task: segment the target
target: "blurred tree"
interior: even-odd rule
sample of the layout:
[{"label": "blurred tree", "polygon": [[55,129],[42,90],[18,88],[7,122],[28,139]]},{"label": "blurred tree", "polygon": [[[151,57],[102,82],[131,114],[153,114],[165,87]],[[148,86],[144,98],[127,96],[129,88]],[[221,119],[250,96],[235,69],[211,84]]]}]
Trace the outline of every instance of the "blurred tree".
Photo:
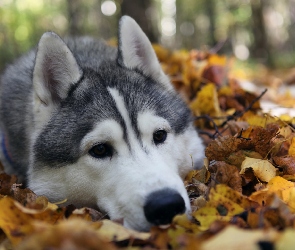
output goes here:
[{"label": "blurred tree", "polygon": [[266,5],[266,1],[269,1],[267,0],[251,0],[252,20],[252,24],[251,26],[253,34],[253,39],[254,39],[253,43],[251,47],[252,56],[256,58],[263,59],[265,59],[266,64],[271,67],[275,65],[273,61],[271,52],[271,48],[268,42],[268,39],[266,31],[265,23],[263,13]]},{"label": "blurred tree", "polygon": [[83,3],[79,0],[67,0],[67,7],[69,26],[69,34],[75,36],[79,35],[82,33],[81,30],[83,27],[81,27],[82,14],[81,12],[83,9],[81,5]]},{"label": "blurred tree", "polygon": [[158,37],[159,35],[156,26],[154,26],[150,16],[154,14],[152,12],[153,6],[153,1],[151,0],[142,0],[138,1],[130,0],[123,0],[121,4],[121,14],[124,15],[128,15],[135,19],[139,25],[148,37],[149,38],[151,42],[158,42]]},{"label": "blurred tree", "polygon": [[216,14],[215,5],[215,0],[208,0],[204,1],[205,12],[207,15],[209,19],[209,23],[208,38],[209,44],[207,45],[211,46],[211,47],[216,45],[217,43],[217,41],[215,37],[216,24],[215,23]]},{"label": "blurred tree", "polygon": [[[61,36],[70,35],[83,35],[98,36],[107,39],[116,38],[118,20],[121,15],[129,15],[137,21],[152,42],[162,41],[163,45],[172,49],[180,48],[193,49],[191,48],[203,49],[205,44],[210,48],[216,48],[221,45],[220,53],[237,53],[239,47],[249,54],[249,47],[251,57],[265,63],[269,66],[280,66],[289,67],[295,65],[294,47],[295,31],[295,0],[227,0],[221,1],[213,0],[97,0],[0,0],[0,70],[13,59],[36,45],[41,36],[45,31],[52,30]],[[103,5],[114,8],[112,13],[103,11]],[[173,33],[166,35],[162,27],[166,26]],[[166,16],[170,17],[170,22],[166,25],[163,21]],[[161,34],[157,28],[161,26]],[[222,44],[223,40],[227,43]]]}]

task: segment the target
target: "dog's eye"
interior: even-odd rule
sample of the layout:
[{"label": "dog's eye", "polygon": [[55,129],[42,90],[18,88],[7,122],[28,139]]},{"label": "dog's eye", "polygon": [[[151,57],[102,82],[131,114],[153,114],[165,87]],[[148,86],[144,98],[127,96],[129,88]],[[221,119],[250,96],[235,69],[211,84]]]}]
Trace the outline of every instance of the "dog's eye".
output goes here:
[{"label": "dog's eye", "polygon": [[112,147],[109,145],[105,143],[101,143],[103,144],[98,144],[91,148],[89,152],[89,153],[92,157],[99,158],[111,157],[113,153]]},{"label": "dog's eye", "polygon": [[166,140],[167,136],[167,132],[164,130],[159,130],[155,132],[154,131],[153,137],[153,141],[154,139],[155,144],[159,144],[164,142]]}]

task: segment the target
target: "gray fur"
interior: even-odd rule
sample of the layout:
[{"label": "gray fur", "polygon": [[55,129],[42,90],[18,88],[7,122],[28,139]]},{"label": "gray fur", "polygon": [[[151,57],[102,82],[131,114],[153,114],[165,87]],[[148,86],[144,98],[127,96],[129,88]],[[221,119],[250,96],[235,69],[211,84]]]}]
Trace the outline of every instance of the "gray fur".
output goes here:
[{"label": "gray fur", "polygon": [[[184,200],[186,212],[190,211],[189,200],[181,178],[194,166],[200,169],[203,156],[203,144],[193,128],[193,121],[190,110],[172,87],[162,70],[149,41],[134,20],[123,16],[119,30],[119,49],[109,46],[105,42],[87,37],[61,39],[54,33],[47,32],[41,38],[37,49],[32,50],[7,67],[0,79],[0,158],[7,172],[18,175],[21,181],[28,181],[31,188],[39,195],[45,195],[52,201],[68,199],[68,203],[73,203],[78,206],[100,207],[116,219],[123,217],[124,225],[141,230],[147,230],[150,226],[143,213],[143,207],[146,199],[150,193],[167,188],[173,189]],[[98,159],[91,155],[91,148],[99,143],[110,143],[113,149],[113,155],[108,158]],[[153,134],[160,129],[166,129],[168,139],[159,146],[153,138]],[[132,196],[132,203],[123,195]],[[109,139],[103,139],[113,133]]]},{"label": "gray fur", "polygon": [[[135,130],[137,131],[136,122],[138,112],[147,109],[156,110],[158,115],[167,119],[176,133],[181,133],[191,121],[191,115],[185,104],[174,91],[167,90],[153,79],[144,75],[140,71],[126,69],[118,64],[116,58],[116,49],[108,46],[102,41],[89,38],[66,39],[65,41],[75,57],[83,72],[83,77],[70,91],[68,97],[60,103],[60,108],[43,130],[34,146],[37,166],[47,165],[57,167],[76,162],[80,155],[79,148],[80,142],[86,133],[90,131],[94,123],[100,120],[114,117],[125,126],[106,88],[111,87],[117,88],[125,100]],[[3,133],[8,140],[8,149],[14,162],[14,171],[19,174],[25,174],[29,163],[29,143],[28,133],[24,133],[28,127],[33,127],[32,111],[32,75],[36,50],[33,50],[8,67],[1,79],[1,117]]]}]

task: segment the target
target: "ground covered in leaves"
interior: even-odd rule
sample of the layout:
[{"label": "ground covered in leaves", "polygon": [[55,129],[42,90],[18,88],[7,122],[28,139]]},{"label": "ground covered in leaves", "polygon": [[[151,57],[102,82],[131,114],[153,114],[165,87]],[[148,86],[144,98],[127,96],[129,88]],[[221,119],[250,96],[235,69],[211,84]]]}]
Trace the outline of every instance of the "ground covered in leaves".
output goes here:
[{"label": "ground covered in leaves", "polygon": [[[292,249],[295,244],[295,141],[294,121],[290,115],[284,114],[280,117],[273,117],[261,111],[260,102],[266,91],[251,93],[244,90],[232,72],[233,59],[207,52],[193,51],[169,51],[155,45],[155,49],[166,73],[170,75],[172,82],[190,106],[196,117],[195,121],[206,144],[204,167],[197,171],[191,171],[185,179],[185,184],[192,204],[192,217],[176,216],[168,229],[153,227],[147,234],[126,229],[121,225],[107,219],[98,211],[88,208],[77,209],[73,206],[58,206],[49,202],[46,197],[37,197],[31,190],[22,188],[17,182],[15,177],[4,173],[0,174],[0,249],[152,249]],[[290,97],[288,104],[291,108],[294,103]]]}]

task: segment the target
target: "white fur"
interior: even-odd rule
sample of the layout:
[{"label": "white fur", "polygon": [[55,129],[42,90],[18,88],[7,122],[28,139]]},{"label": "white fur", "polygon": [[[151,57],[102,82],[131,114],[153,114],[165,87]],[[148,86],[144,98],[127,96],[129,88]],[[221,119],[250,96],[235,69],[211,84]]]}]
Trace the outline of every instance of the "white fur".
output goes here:
[{"label": "white fur", "polygon": [[136,22],[131,18],[127,16],[122,16],[120,23],[120,30],[119,32],[120,46],[124,65],[128,68],[133,69],[139,69],[148,76],[150,76],[158,81],[164,85],[167,89],[174,90],[168,78],[164,73],[161,68],[160,64],[149,40]]},{"label": "white fur", "polygon": [[[184,198],[187,214],[190,210],[190,203],[182,179],[194,165],[199,164],[203,156],[203,148],[201,141],[192,125],[182,133],[175,134],[168,121],[161,117],[157,116],[155,112],[148,110],[138,114],[137,123],[141,140],[137,136],[134,130],[123,98],[115,88],[107,88],[114,100],[126,126],[129,145],[125,141],[123,129],[116,119],[110,119],[97,123],[92,130],[82,140],[80,146],[80,158],[76,163],[58,168],[51,166],[34,166],[34,156],[32,152],[28,175],[30,188],[40,195],[45,195],[51,198],[53,202],[68,200],[66,204],[73,203],[80,206],[98,207],[108,213],[112,219],[124,219],[125,226],[140,230],[148,230],[150,226],[145,217],[143,208],[146,199],[152,192],[167,188],[175,190]],[[47,32],[42,38],[39,44],[33,81],[34,87],[34,117],[35,127],[32,136],[32,145],[37,138],[41,130],[48,121],[57,107],[54,98],[61,99],[65,98],[71,84],[79,80],[81,75],[79,67],[70,51],[58,36]],[[168,79],[164,74],[149,41],[134,20],[123,16],[119,32],[121,57],[125,66],[131,69],[140,69],[145,74],[154,78],[168,89],[173,89]],[[98,159],[91,156],[88,150],[100,143],[108,143],[114,150],[112,157]],[[48,54],[54,59],[49,66],[54,78],[54,83],[58,84],[56,89],[49,88],[46,72],[45,61]],[[167,132],[167,138],[163,144],[156,145],[153,141],[153,132],[164,128]]]},{"label": "white fur", "polygon": [[[128,128],[128,133],[131,149],[130,150],[124,139],[122,126],[116,120],[106,120],[96,125],[93,130],[84,137],[81,144],[82,156],[76,164],[63,167],[57,170],[49,167],[44,169],[31,171],[30,175],[30,187],[34,190],[38,190],[38,194],[54,197],[53,201],[59,201],[65,199],[82,206],[97,206],[108,213],[112,219],[124,219],[125,226],[141,230],[148,230],[151,225],[146,221],[143,210],[145,199],[151,192],[166,188],[170,188],[179,192],[185,201],[187,214],[190,210],[190,203],[181,178],[192,168],[192,162],[191,155],[198,152],[199,147],[197,134],[191,130],[179,135],[174,134],[166,120],[157,116],[151,110],[139,114],[137,123],[142,140],[142,147],[131,127],[131,122],[122,98],[116,89],[109,89]],[[92,146],[106,141],[115,149],[112,158],[98,159],[94,158],[87,153]],[[154,145],[153,140],[153,132],[159,129],[166,129],[168,133],[166,141],[161,145]],[[197,143],[187,144],[192,141],[193,136]],[[201,151],[197,157],[201,156]]]}]

